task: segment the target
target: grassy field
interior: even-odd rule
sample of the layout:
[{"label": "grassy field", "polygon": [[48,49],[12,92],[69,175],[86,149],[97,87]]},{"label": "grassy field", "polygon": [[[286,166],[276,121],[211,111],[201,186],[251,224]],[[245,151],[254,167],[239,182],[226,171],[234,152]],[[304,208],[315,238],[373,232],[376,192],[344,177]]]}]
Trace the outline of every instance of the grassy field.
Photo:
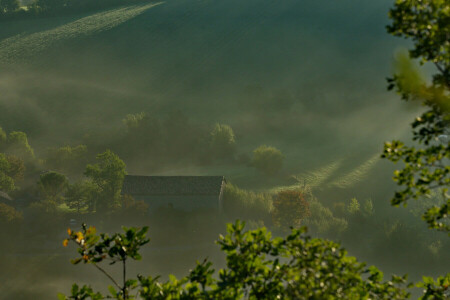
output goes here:
[{"label": "grassy field", "polygon": [[122,7],[104,11],[83,17],[76,20],[52,29],[45,30],[33,33],[23,33],[4,39],[0,41],[0,63],[17,63],[25,60],[31,60],[41,53],[52,47],[56,47],[58,43],[73,39],[94,35],[118,26],[141,14],[147,10],[158,5],[163,3],[161,2],[157,3],[137,5]]}]

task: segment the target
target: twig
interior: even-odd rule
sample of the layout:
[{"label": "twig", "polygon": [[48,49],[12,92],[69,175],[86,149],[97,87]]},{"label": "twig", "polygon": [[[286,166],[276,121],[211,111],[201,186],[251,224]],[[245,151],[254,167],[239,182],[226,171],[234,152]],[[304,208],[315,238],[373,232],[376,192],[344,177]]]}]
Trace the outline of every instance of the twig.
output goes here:
[{"label": "twig", "polygon": [[114,279],[114,278],[111,277],[104,269],[100,267],[95,263],[93,263],[94,266],[108,277],[114,284],[118,289],[122,290],[122,289]]}]

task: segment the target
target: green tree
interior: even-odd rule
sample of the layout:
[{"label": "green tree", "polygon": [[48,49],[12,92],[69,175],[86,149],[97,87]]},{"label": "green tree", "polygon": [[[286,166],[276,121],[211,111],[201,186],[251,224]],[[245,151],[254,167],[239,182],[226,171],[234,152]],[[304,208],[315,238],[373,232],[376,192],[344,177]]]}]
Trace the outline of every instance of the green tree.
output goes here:
[{"label": "green tree", "polygon": [[263,145],[253,150],[253,156],[251,161],[251,165],[257,169],[262,173],[266,175],[274,175],[278,173],[282,169],[283,165],[284,156],[281,151],[273,147]]},{"label": "green tree", "polygon": [[439,191],[445,199],[444,204],[428,207],[423,216],[430,228],[434,228],[450,232],[449,214],[450,196],[447,191],[450,184],[450,166],[447,162],[450,158],[450,140],[448,136],[450,132],[450,56],[449,52],[450,46],[449,40],[450,32],[450,8],[447,0],[426,0],[422,1],[404,0],[398,0],[390,11],[391,24],[387,27],[388,33],[413,40],[413,48],[408,52],[411,59],[420,59],[420,63],[432,63],[436,68],[430,84],[425,81],[407,57],[400,57],[396,66],[396,71],[393,78],[388,79],[390,90],[395,88],[405,101],[419,101],[428,109],[412,123],[414,139],[418,143],[409,147],[399,140],[385,143],[383,156],[394,162],[402,161],[404,165],[403,169],[395,171],[394,179],[402,189],[396,192],[391,202],[393,205],[406,204],[409,199],[418,199],[431,196],[433,190]]},{"label": "green tree", "polygon": [[41,195],[41,202],[40,204],[44,206],[46,212],[54,211],[56,209],[57,205],[62,203],[64,199],[63,197],[64,193],[67,188],[68,182],[67,178],[62,174],[55,172],[46,172],[40,176],[38,183],[39,190]]},{"label": "green tree", "polygon": [[8,161],[9,165],[9,171],[7,172],[10,177],[16,182],[23,180],[25,175],[26,168],[23,160],[16,156],[12,155],[7,155],[6,157]]},{"label": "green tree", "polygon": [[210,144],[211,150],[213,157],[216,157],[220,159],[228,159],[233,158],[236,151],[236,144],[235,137],[234,133],[232,129],[229,125],[221,124],[217,123],[214,127],[210,134]]},{"label": "green tree", "polygon": [[10,175],[11,169],[11,165],[6,155],[2,153],[0,153],[0,191],[7,192],[7,193],[15,190],[16,189],[14,180]]},{"label": "green tree", "polygon": [[[383,273],[374,267],[368,267],[349,255],[339,244],[329,241],[311,238],[305,234],[306,229],[295,229],[285,238],[272,238],[270,233],[264,228],[244,232],[244,223],[238,222],[227,226],[228,234],[219,238],[218,244],[226,255],[226,268],[219,270],[218,275],[207,260],[197,264],[187,276],[178,280],[173,276],[166,282],[159,282],[158,277],[151,277],[138,276],[134,280],[127,277],[126,266],[129,259],[140,260],[139,248],[150,241],[144,236],[148,228],[123,228],[125,233],[110,236],[104,234],[96,235],[94,227],[87,228],[84,224],[82,232],[73,232],[69,229],[69,238],[64,241],[65,246],[72,240],[78,247],[79,257],[71,261],[75,264],[80,263],[91,264],[108,277],[113,285],[109,287],[109,297],[116,299],[261,299],[405,299],[409,297],[409,293],[399,285],[406,282],[406,277],[393,276],[390,281],[383,281]],[[58,299],[105,299],[101,293],[95,291],[89,286],[80,287],[74,283],[70,298],[60,294]],[[108,261],[113,264],[120,263],[122,268],[122,280],[117,280],[99,264],[104,261]]]},{"label": "green tree", "polygon": [[94,184],[98,187],[99,192],[96,204],[96,212],[107,212],[119,206],[121,197],[121,190],[126,173],[125,168],[125,164],[119,157],[119,156],[108,150],[105,152],[97,155],[97,159],[98,163],[93,165],[89,164],[86,168],[85,175],[92,180]]},{"label": "green tree", "polygon": [[79,214],[81,210],[89,209],[87,210],[93,211],[95,204],[96,199],[98,195],[98,186],[91,181],[85,180],[68,185],[67,190],[65,194],[65,202],[69,208],[76,209]]},{"label": "green tree", "polygon": [[[392,22],[387,28],[388,32],[394,35],[412,40],[414,46],[409,52],[409,57],[403,56],[398,59],[394,76],[388,79],[388,89],[397,91],[405,101],[418,101],[427,109],[422,115],[416,118],[412,124],[413,138],[417,143],[410,147],[399,141],[385,142],[384,151],[382,156],[394,162],[402,161],[404,165],[403,169],[395,171],[394,179],[402,189],[396,192],[391,201],[392,205],[406,204],[411,199],[417,200],[432,197],[434,193],[439,192],[444,200],[427,208],[422,217],[427,222],[429,227],[445,231],[450,235],[450,224],[449,220],[450,198],[448,191],[450,183],[450,167],[448,163],[450,158],[450,91],[450,6],[448,0],[397,0],[389,15]],[[450,272],[436,280],[426,277],[419,287],[425,288],[423,299],[443,299],[448,298],[450,282]],[[431,83],[427,83],[409,59],[419,59],[421,64],[428,63],[435,65],[435,72],[432,77]]]},{"label": "green tree", "polygon": [[22,132],[14,131],[15,132],[10,132],[7,139],[6,152],[13,155],[18,156],[26,162],[30,162],[34,160],[34,151],[28,143],[28,139],[26,133]]}]

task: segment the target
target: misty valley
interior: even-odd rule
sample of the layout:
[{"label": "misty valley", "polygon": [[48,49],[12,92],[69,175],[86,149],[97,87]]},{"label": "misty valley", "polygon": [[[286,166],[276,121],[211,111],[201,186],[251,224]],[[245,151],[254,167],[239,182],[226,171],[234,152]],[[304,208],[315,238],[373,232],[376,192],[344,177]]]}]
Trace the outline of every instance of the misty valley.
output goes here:
[{"label": "misty valley", "polygon": [[450,183],[450,4],[444,0],[325,1],[321,0],[174,0],[160,1],[134,0],[0,0],[0,299],[450,299],[449,187]]}]

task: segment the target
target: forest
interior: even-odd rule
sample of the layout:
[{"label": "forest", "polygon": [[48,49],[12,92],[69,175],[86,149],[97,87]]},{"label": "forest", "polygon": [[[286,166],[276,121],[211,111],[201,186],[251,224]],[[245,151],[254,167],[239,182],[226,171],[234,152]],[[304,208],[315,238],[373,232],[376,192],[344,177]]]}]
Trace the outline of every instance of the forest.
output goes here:
[{"label": "forest", "polygon": [[[450,41],[450,6],[447,0],[387,1],[363,9],[353,0],[344,1],[347,9],[308,1],[304,4],[291,0],[277,6],[268,0],[194,2],[190,0],[155,3],[111,1],[36,1],[28,3],[0,0],[0,248],[0,293],[7,299],[309,299],[447,299],[450,295],[449,185],[450,181]],[[226,183],[221,191],[221,209],[201,208],[187,211],[170,205],[151,210],[148,202],[123,192],[126,175],[181,176],[224,176]],[[367,18],[351,20],[351,13],[365,11]],[[399,37],[407,40],[398,51],[393,46]],[[339,58],[327,60],[325,52]],[[365,24],[356,30],[353,23]]]}]

